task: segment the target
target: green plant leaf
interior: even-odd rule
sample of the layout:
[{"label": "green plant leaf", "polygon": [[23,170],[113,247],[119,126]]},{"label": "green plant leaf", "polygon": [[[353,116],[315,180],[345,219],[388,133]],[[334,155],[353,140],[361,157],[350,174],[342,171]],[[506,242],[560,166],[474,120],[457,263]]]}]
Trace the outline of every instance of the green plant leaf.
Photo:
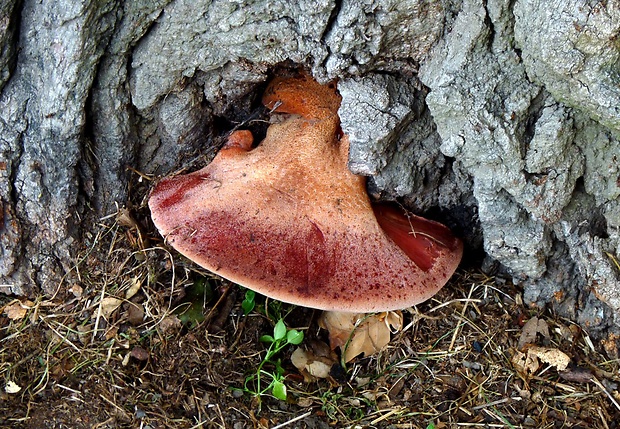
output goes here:
[{"label": "green plant leaf", "polygon": [[255,302],[253,301],[248,301],[244,300],[243,302],[242,300],[241,306],[243,311],[246,316],[253,310],[255,306]]},{"label": "green plant leaf", "polygon": [[275,371],[277,375],[281,377],[282,376],[285,374],[285,371],[281,364],[281,359],[278,359],[274,362],[273,362],[275,366]]},{"label": "green plant leaf", "polygon": [[247,290],[245,294],[245,299],[242,301],[241,305],[245,315],[247,316],[255,307],[256,303],[255,302],[255,292],[251,290]]},{"label": "green plant leaf", "polygon": [[296,345],[300,344],[303,340],[304,336],[303,332],[293,329],[292,329],[287,332],[286,338],[287,336],[287,342],[291,344]]},{"label": "green plant leaf", "polygon": [[[286,371],[282,364],[282,358],[277,356],[284,348],[291,344],[298,345],[304,340],[304,332],[294,329],[289,329],[284,322],[285,315],[281,315],[281,303],[277,301],[273,301],[268,305],[269,309],[278,309],[278,318],[273,318],[274,314],[270,317],[267,313],[267,302],[265,302],[265,313],[268,317],[270,321],[277,320],[273,328],[273,335],[264,335],[260,337],[260,341],[269,344],[261,361],[256,370],[251,375],[246,376],[243,391],[259,398],[263,395],[270,393],[273,397],[283,401],[287,399],[287,389],[283,381]],[[253,302],[255,296],[252,291],[246,291],[245,295],[245,299],[242,304],[243,310],[249,309]],[[257,305],[255,311],[261,312],[261,305]]]},{"label": "green plant leaf", "polygon": [[268,335],[264,335],[259,338],[259,339],[261,342],[268,343],[272,343],[274,342],[274,338],[272,336]]},{"label": "green plant leaf", "polygon": [[281,318],[276,324],[274,327],[274,338],[276,341],[284,339],[286,337],[287,331],[286,325],[285,325],[283,320]]},{"label": "green plant leaf", "polygon": [[272,395],[278,399],[285,401],[287,397],[287,391],[286,387],[283,382],[278,380],[279,381],[274,381],[272,384]]}]

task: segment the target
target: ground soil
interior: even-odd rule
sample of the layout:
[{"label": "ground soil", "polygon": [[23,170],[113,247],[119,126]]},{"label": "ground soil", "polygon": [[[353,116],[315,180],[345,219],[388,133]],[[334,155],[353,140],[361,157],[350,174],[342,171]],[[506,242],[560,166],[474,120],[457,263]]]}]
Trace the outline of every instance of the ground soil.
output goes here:
[{"label": "ground soil", "polygon": [[[481,274],[475,268],[459,272],[437,296],[416,308],[403,311],[403,329],[393,334],[388,346],[372,356],[361,356],[346,364],[335,361],[327,378],[306,380],[289,360],[295,346],[285,346],[276,358],[287,389],[287,400],[248,393],[256,387],[251,378],[265,357],[268,345],[259,338],[271,334],[278,319],[306,334],[301,346],[328,341],[327,333],[317,326],[318,311],[290,306],[256,297],[256,307],[246,315],[241,307],[246,293],[237,286],[215,278],[167,248],[139,211],[124,211],[100,222],[96,236],[91,237],[67,281],[59,285],[57,295],[25,298],[0,296],[0,427],[15,428],[362,428],[450,428],[454,427],[559,428],[618,428],[620,420],[619,359],[590,338],[581,327],[541,309],[528,308],[521,303],[521,291],[509,282]],[[279,371],[278,366],[265,363],[263,381]],[[564,370],[562,363],[564,356],[570,361]]]}]

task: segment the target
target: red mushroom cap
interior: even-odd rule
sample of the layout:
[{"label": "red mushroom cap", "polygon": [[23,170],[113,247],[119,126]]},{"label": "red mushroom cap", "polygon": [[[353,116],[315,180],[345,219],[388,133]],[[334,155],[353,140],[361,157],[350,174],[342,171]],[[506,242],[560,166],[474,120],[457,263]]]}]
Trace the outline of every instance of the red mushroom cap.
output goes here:
[{"label": "red mushroom cap", "polygon": [[341,133],[337,111],[341,100],[334,85],[323,86],[304,75],[295,78],[275,79],[266,90],[263,103],[277,112],[289,114],[286,120],[269,126],[266,137],[256,148],[252,148],[252,135],[247,131],[236,131],[209,165],[190,174],[162,179],[153,190],[149,202],[153,221],[160,232],[175,249],[203,267],[221,276],[272,298],[303,306],[335,311],[372,312],[406,308],[428,299],[444,285],[457,267],[462,255],[462,244],[445,226],[384,205],[371,205],[365,187],[365,178],[351,173],[347,167],[349,140]]}]

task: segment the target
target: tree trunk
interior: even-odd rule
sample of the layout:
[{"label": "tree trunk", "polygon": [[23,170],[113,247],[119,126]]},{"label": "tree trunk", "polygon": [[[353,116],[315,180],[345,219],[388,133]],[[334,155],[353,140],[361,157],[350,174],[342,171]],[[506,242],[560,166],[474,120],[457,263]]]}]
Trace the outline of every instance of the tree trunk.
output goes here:
[{"label": "tree trunk", "polygon": [[[337,78],[343,101],[340,113],[343,129],[351,138],[350,169],[370,177],[369,190],[374,197],[398,200],[417,212],[436,215],[463,236],[471,253],[485,252],[484,266],[523,284],[525,301],[538,306],[551,305],[555,310],[587,326],[594,334],[617,333],[620,326],[620,291],[618,281],[620,210],[620,44],[620,7],[619,2],[508,0],[473,1],[388,0],[287,2],[203,0],[64,1],[48,2],[4,0],[0,8],[0,198],[0,281],[4,292],[21,295],[52,294],[78,280],[72,270],[79,251],[92,245],[97,219],[127,204],[133,171],[151,175],[169,174],[198,153],[212,153],[216,135],[251,115],[262,85],[280,66],[306,66],[321,82]],[[148,189],[132,190],[134,200],[144,199]]]}]

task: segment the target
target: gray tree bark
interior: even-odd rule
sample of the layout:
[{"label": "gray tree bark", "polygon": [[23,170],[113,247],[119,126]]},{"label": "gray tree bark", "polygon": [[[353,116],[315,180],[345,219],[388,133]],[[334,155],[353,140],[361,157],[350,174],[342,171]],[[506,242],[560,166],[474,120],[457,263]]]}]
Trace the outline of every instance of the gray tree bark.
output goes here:
[{"label": "gray tree bark", "polygon": [[350,169],[370,177],[369,190],[374,197],[397,199],[417,212],[438,214],[463,236],[470,250],[485,251],[485,268],[494,267],[524,286],[524,299],[533,305],[548,306],[588,327],[595,334],[616,334],[620,326],[620,293],[617,262],[620,247],[620,1],[471,0],[364,0],[360,1],[192,0],[65,1],[47,2],[4,0],[0,6],[0,206],[0,281],[5,292],[29,296],[41,289],[52,294],[59,285],[70,283],[76,251],[89,244],[95,218],[114,212],[128,198],[129,168],[156,175],[171,172],[196,151],[210,152],[217,126],[222,120],[237,121],[248,115],[263,83],[283,63],[307,67],[321,82],[338,78],[343,101],[340,113],[344,130],[351,138]]}]

